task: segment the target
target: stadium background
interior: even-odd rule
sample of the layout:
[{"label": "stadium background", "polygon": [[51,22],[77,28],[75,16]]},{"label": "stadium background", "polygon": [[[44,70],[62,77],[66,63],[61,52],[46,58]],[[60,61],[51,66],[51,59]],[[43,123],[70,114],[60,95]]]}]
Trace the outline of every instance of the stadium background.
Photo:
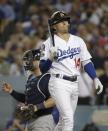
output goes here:
[{"label": "stadium background", "polygon": [[[103,110],[107,111],[108,97],[108,1],[106,0],[0,0],[0,82],[2,85],[2,81],[6,81],[11,83],[16,86],[14,88],[20,91],[24,90],[25,77],[21,59],[23,54],[26,50],[35,48],[39,48],[44,40],[48,37],[47,22],[48,19],[52,13],[57,10],[63,10],[71,16],[71,27],[70,32],[83,38],[87,45],[88,49],[93,57],[92,60],[96,69],[97,74],[101,80],[104,85],[104,91],[101,97],[98,99],[96,95],[93,95],[92,100],[92,104],[87,107],[79,105],[77,114],[75,127],[78,128],[76,131],[80,131],[86,123],[91,122],[91,117],[94,113],[91,111],[98,110]],[[0,131],[2,131],[5,125],[7,120],[11,117],[13,111],[16,103],[9,95],[5,94],[1,91],[0,92]],[[108,119],[106,126],[98,125],[102,131],[108,131]],[[91,115],[87,117],[86,113]],[[103,76],[106,76],[104,80],[103,81]],[[84,116],[81,118],[82,113]],[[84,123],[82,123],[82,119],[83,120]]]}]

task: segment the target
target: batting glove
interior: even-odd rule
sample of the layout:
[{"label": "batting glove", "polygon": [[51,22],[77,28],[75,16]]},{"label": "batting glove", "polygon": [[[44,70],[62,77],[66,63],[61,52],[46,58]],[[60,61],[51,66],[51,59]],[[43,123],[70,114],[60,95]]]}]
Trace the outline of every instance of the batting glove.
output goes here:
[{"label": "batting glove", "polygon": [[56,47],[51,47],[50,50],[50,59],[53,60],[57,60],[57,54],[58,48]]},{"label": "batting glove", "polygon": [[97,94],[98,94],[102,93],[103,89],[103,85],[102,84],[98,78],[95,78],[94,80],[94,84]]}]

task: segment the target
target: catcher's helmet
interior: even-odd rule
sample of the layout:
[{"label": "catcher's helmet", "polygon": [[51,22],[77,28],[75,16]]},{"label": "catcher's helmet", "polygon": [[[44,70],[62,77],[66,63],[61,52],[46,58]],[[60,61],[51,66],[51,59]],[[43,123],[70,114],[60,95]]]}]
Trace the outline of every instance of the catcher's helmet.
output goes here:
[{"label": "catcher's helmet", "polygon": [[50,26],[54,25],[63,21],[68,21],[70,24],[70,18],[67,14],[62,11],[57,11],[55,12],[54,12],[50,19],[49,18],[48,22]]},{"label": "catcher's helmet", "polygon": [[40,60],[40,56],[41,54],[39,49],[35,49],[37,50],[29,50],[25,52],[22,59],[23,59],[24,65],[25,70],[32,70],[33,68],[33,61],[38,60]]}]

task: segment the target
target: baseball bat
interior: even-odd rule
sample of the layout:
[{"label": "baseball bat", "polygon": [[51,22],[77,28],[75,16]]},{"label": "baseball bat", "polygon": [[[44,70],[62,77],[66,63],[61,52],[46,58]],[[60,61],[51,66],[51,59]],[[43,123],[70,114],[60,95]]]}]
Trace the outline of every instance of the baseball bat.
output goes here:
[{"label": "baseball bat", "polygon": [[[55,29],[51,28],[50,23],[50,18],[48,21],[48,29],[49,33],[50,41],[53,47],[55,47],[54,34],[54,30]],[[54,58],[56,61],[58,57],[57,58],[57,53]]]},{"label": "baseball bat", "polygon": [[53,47],[55,47],[54,36],[54,32],[50,25],[50,18],[48,21],[48,28],[50,40]]}]

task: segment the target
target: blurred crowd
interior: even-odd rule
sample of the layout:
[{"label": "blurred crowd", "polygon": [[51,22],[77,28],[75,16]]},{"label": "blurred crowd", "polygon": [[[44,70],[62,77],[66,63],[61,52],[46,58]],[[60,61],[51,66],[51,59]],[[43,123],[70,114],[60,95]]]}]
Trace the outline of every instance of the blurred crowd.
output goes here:
[{"label": "blurred crowd", "polygon": [[61,10],[65,12],[69,15],[71,16],[71,22],[70,33],[82,37],[87,45],[88,49],[93,57],[92,60],[96,69],[97,74],[100,78],[102,83],[103,83],[105,88],[104,90],[104,94],[108,92],[108,37],[108,0],[13,0],[0,0],[0,75],[13,75],[17,76],[24,75],[24,73],[22,59],[23,52],[29,49],[40,48],[40,47],[42,43],[48,36],[48,27],[47,23],[48,19],[54,11]]},{"label": "blurred crowd", "polygon": [[[102,94],[96,97],[95,93],[93,90],[93,82],[82,69],[81,72],[81,77],[79,81],[79,86],[80,92],[78,104],[88,105],[101,104],[108,104],[108,0],[0,0],[0,76],[19,76],[24,75],[24,72],[22,60],[22,56],[25,51],[30,49],[39,48],[44,40],[48,37],[48,27],[47,23],[48,19],[54,11],[60,10],[65,12],[71,16],[71,20],[70,33],[77,35],[83,38],[92,56],[92,60],[96,69],[97,74],[101,81],[104,86],[104,90]],[[20,130],[20,124],[22,124],[18,119],[14,118],[8,122],[6,129],[11,131],[11,128],[18,127]],[[93,125],[87,125],[82,131],[100,131]],[[22,126],[24,128],[24,122]]]}]

